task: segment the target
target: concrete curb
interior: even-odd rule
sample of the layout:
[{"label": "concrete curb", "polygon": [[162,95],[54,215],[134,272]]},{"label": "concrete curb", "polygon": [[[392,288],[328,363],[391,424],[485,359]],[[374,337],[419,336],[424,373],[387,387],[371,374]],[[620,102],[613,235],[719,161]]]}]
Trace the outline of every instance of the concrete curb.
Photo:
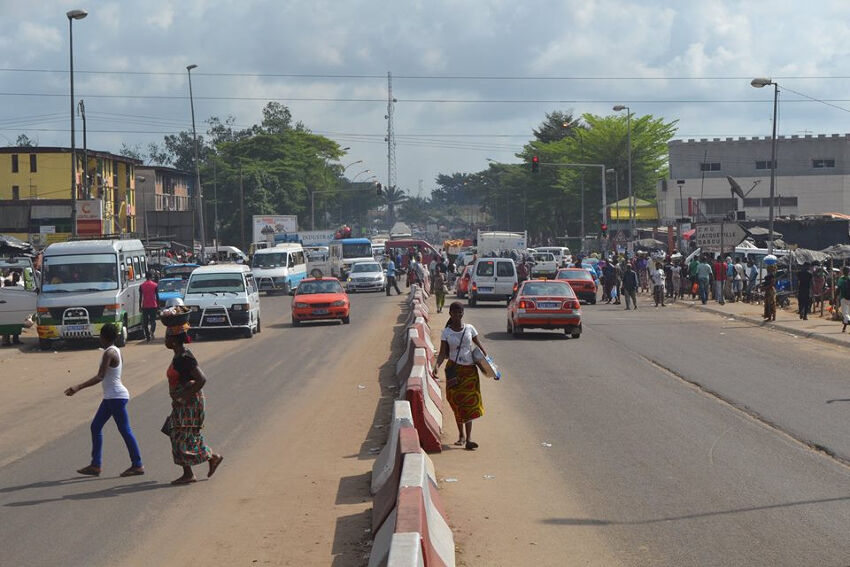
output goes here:
[{"label": "concrete curb", "polygon": [[791,334],[803,338],[807,338],[816,340],[838,346],[850,348],[850,340],[846,340],[827,336],[817,332],[797,328],[785,323],[769,322],[760,317],[755,317],[744,315],[740,315],[723,311],[717,308],[699,304],[674,303],[673,305],[680,305],[684,307],[729,318],[729,317],[758,326],[773,330]]}]

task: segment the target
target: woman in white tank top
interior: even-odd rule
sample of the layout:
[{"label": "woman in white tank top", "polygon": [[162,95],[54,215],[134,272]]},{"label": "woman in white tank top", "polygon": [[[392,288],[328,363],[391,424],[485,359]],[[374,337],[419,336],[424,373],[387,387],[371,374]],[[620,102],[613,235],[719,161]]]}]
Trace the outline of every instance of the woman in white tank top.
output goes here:
[{"label": "woman in white tank top", "polygon": [[129,401],[129,393],[121,380],[123,362],[120,350],[114,344],[117,337],[117,327],[110,322],[101,327],[100,338],[101,344],[104,349],[97,375],[80,384],[72,386],[65,390],[66,395],[71,396],[82,389],[101,382],[103,392],[103,399],[91,423],[92,445],[92,456],[90,465],[78,470],[79,475],[99,476],[101,472],[103,435],[102,430],[109,418],[113,418],[127,446],[131,461],[131,466],[120,474],[124,477],[141,475],[145,473],[138,445],[131,428],[126,407]]}]

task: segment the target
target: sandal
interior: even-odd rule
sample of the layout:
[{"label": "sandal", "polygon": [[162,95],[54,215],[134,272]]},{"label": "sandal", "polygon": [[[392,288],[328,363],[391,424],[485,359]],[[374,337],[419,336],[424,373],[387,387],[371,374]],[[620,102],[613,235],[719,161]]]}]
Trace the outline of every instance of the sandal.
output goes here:
[{"label": "sandal", "polygon": [[465,438],[461,437],[453,444],[456,446],[464,446],[465,444]]},{"label": "sandal", "polygon": [[98,477],[101,473],[101,469],[90,465],[76,471],[79,474],[89,476],[93,476]]},{"label": "sandal", "polygon": [[465,445],[465,449],[471,451],[473,451],[478,448],[479,445],[475,442],[469,441],[467,441]]},{"label": "sandal", "polygon": [[209,460],[209,469],[207,477],[209,478],[212,477],[216,470],[223,460],[223,456],[219,455],[213,455]]},{"label": "sandal", "polygon": [[187,478],[181,477],[177,479],[172,481],[171,482],[172,485],[185,485],[197,482],[197,479],[194,477]]},{"label": "sandal", "polygon": [[140,476],[145,474],[145,471],[143,467],[135,467],[131,466],[131,467],[127,469],[120,474],[120,477]]}]

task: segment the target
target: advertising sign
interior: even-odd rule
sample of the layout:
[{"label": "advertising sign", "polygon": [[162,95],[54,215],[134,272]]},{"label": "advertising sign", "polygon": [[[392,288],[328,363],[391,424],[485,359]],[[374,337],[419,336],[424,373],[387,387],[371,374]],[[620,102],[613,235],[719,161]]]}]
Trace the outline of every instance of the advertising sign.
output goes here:
[{"label": "advertising sign", "polygon": [[297,215],[254,215],[252,225],[252,242],[256,243],[261,242],[267,242],[269,239],[269,235],[285,233],[293,233],[297,232]]},{"label": "advertising sign", "polygon": [[315,231],[302,231],[298,233],[299,238],[303,246],[321,246],[328,245],[334,238],[335,232],[332,230],[319,230]]},{"label": "advertising sign", "polygon": [[78,220],[103,220],[103,202],[98,199],[90,199],[88,200],[78,200],[76,203],[76,215]]},{"label": "advertising sign", "polygon": [[732,250],[746,238],[747,233],[741,226],[736,223],[731,222],[725,223],[701,224],[696,227],[696,243],[704,252],[717,253],[721,253]]}]

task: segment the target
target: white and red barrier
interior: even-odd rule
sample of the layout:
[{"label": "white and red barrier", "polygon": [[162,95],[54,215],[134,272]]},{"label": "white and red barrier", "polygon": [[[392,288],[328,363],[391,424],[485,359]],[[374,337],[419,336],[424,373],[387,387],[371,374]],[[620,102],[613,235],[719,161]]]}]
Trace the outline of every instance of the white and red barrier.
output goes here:
[{"label": "white and red barrier", "polygon": [[372,467],[371,488],[371,494],[376,494],[392,475],[398,459],[399,430],[403,427],[413,427],[413,418],[409,402],[405,400],[398,400],[394,402],[391,421],[389,426],[387,442]]},{"label": "white and red barrier", "polygon": [[403,463],[405,455],[422,452],[417,431],[413,426],[403,426],[398,431],[391,472],[379,489],[374,493],[372,513],[372,533],[376,534],[396,506]]},{"label": "white and red barrier", "polygon": [[424,558],[421,543],[421,536],[417,533],[394,533],[392,536],[386,567],[425,567]]},{"label": "white and red barrier", "polygon": [[414,426],[419,436],[420,443],[425,451],[430,453],[442,451],[441,435],[443,422],[442,415],[442,398],[441,391],[431,375],[428,365],[414,365],[406,382],[403,387],[403,396],[410,404]]}]

